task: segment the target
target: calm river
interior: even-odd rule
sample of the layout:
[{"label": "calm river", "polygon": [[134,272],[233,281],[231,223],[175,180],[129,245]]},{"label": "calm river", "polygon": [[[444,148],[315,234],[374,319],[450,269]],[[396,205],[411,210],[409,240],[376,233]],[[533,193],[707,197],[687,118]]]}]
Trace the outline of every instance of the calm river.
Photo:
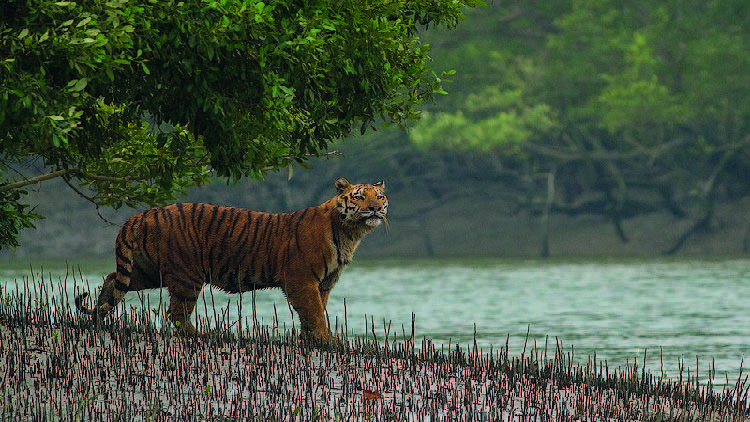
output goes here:
[{"label": "calm river", "polygon": [[[552,356],[556,339],[562,342],[567,351],[574,350],[578,363],[584,363],[595,354],[598,361],[606,361],[611,369],[636,361],[641,365],[646,351],[647,368],[653,373],[676,377],[681,364],[693,374],[697,365],[702,381],[708,380],[708,367],[715,366],[714,385],[734,384],[750,345],[750,260],[602,261],[581,262],[531,261],[360,261],[348,269],[331,295],[328,309],[332,323],[343,324],[345,311],[349,332],[360,335],[371,332],[373,320],[377,336],[410,334],[413,314],[417,339],[425,337],[440,345],[473,343],[475,330],[477,343],[484,350],[504,348],[507,340],[512,355],[520,355],[528,334],[528,350],[535,344],[541,350],[547,340]],[[280,291],[260,291],[255,296],[257,319],[272,325],[275,319],[281,328],[291,326],[295,321]],[[238,297],[204,289],[206,303],[198,302],[198,315],[214,317],[212,302],[219,311],[229,309],[229,319],[238,319]],[[81,264],[82,277],[67,277],[71,298],[74,285],[96,287],[108,270],[103,263]],[[6,291],[24,283],[32,272],[28,266],[12,268],[0,261],[0,279]],[[44,266],[44,279],[65,280],[65,263]],[[242,311],[243,319],[251,314],[252,296],[243,295]],[[130,293],[129,305],[140,306],[137,295]],[[158,292],[149,298],[152,309],[159,302]],[[40,270],[34,268],[35,278],[40,279]]]}]

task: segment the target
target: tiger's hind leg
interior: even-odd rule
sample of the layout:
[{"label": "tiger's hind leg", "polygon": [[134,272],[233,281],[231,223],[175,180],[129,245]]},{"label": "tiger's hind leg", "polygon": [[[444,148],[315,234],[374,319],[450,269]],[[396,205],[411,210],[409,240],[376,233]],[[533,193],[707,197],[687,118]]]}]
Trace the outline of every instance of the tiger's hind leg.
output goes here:
[{"label": "tiger's hind leg", "polygon": [[177,329],[185,334],[195,336],[200,336],[206,334],[197,330],[190,319],[203,286],[202,283],[195,284],[190,282],[184,283],[172,277],[169,280],[165,279],[165,284],[167,287],[170,295],[169,314],[169,318],[177,328]]}]

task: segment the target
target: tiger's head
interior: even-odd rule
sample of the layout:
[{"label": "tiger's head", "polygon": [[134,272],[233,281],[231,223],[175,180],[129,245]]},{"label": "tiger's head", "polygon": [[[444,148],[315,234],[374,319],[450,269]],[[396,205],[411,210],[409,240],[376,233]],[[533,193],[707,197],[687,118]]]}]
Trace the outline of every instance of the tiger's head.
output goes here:
[{"label": "tiger's head", "polygon": [[346,178],[341,178],[336,181],[335,186],[337,190],[337,209],[344,222],[351,224],[364,224],[370,227],[375,227],[385,221],[387,225],[387,219],[388,201],[384,193],[385,185],[383,181],[373,184],[358,184],[352,185]]}]

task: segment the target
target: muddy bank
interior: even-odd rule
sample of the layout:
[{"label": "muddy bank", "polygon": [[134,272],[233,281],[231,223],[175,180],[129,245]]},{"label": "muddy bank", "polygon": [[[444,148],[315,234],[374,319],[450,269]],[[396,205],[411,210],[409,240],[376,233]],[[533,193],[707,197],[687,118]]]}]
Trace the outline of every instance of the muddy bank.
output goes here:
[{"label": "muddy bank", "polygon": [[612,368],[590,356],[585,366],[574,362],[572,349],[562,344],[528,345],[520,356],[511,356],[506,349],[485,351],[470,343],[439,348],[404,328],[400,332],[336,333],[344,340],[338,345],[316,346],[300,342],[294,330],[280,329],[277,323],[266,326],[221,323],[204,338],[178,337],[167,323],[158,328],[153,321],[164,321],[165,315],[150,309],[132,309],[109,319],[96,328],[88,318],[75,315],[68,304],[52,301],[61,285],[38,280],[29,282],[29,293],[3,292],[0,313],[0,420],[291,420],[296,421],[319,420],[479,421],[674,420],[747,421],[750,417],[747,377],[741,377],[733,388],[722,390],[696,382],[697,367],[681,372],[678,380],[652,375],[637,364],[623,368]]},{"label": "muddy bank", "polygon": [[570,355],[558,346],[551,357],[531,349],[528,356],[512,357],[501,351],[488,354],[466,345],[449,350],[436,350],[429,342],[422,342],[416,350],[408,339],[386,347],[365,339],[352,339],[347,348],[311,348],[290,337],[271,339],[267,330],[256,331],[251,338],[238,338],[225,333],[204,339],[188,339],[142,327],[117,325],[100,331],[68,323],[19,325],[7,318],[0,325],[0,380],[4,386],[0,416],[5,420],[301,420],[393,420],[468,421],[685,420],[747,421],[747,387],[739,385],[735,390],[720,392],[695,387],[689,377],[681,383],[659,379],[634,367],[613,371],[594,362],[584,368],[570,363]]}]

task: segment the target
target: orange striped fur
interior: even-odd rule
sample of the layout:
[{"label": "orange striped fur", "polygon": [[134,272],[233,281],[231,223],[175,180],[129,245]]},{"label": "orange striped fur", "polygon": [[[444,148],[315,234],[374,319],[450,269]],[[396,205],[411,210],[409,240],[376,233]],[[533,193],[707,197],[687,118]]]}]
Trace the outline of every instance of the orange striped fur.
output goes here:
[{"label": "orange striped fur", "polygon": [[118,234],[115,245],[116,271],[107,276],[94,310],[82,305],[87,293],[80,294],[75,300],[77,309],[98,319],[110,313],[128,292],[166,287],[170,295],[169,317],[186,334],[201,335],[189,320],[204,284],[210,284],[231,293],[267,288],[280,288],[299,316],[302,333],[322,341],[329,340],[325,311],[330,291],[335,285],[362,238],[386,219],[388,206],[384,183],[352,185],[342,177],[335,182],[337,194],[321,205],[289,213],[274,214],[214,205],[185,203],[156,208],[137,214],[125,223]]}]

